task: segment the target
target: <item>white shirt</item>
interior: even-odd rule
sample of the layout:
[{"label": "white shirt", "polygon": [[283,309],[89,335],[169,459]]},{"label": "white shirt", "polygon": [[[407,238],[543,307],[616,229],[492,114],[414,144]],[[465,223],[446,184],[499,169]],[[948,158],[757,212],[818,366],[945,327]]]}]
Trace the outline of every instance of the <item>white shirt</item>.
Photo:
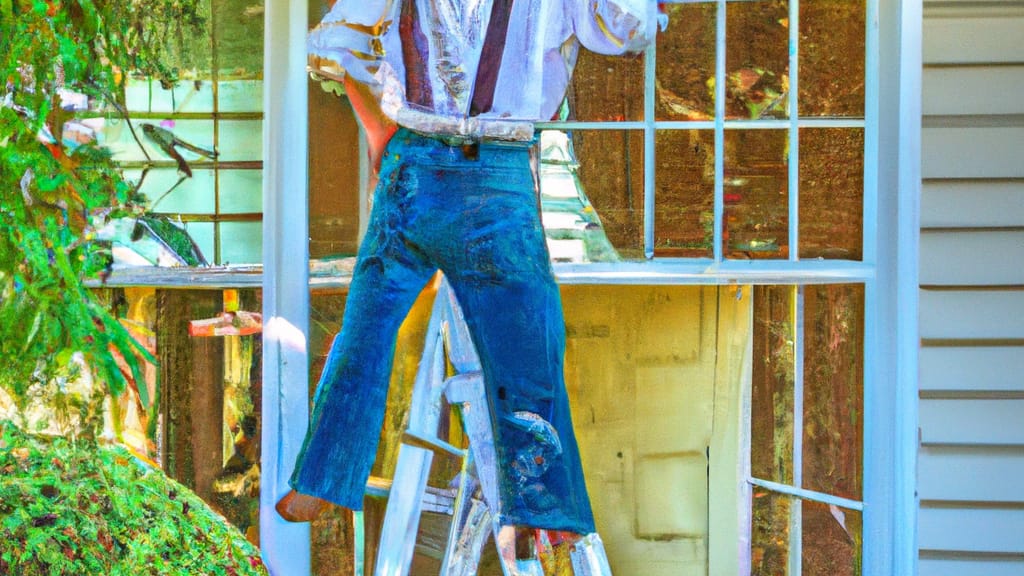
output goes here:
[{"label": "white shirt", "polygon": [[[605,55],[640,51],[653,39],[656,26],[656,0],[512,0],[507,26],[503,43],[489,49],[494,60],[481,63],[481,53],[486,42],[497,42],[488,36],[494,0],[339,0],[308,37],[309,53],[334,62],[354,79],[369,86],[379,98],[382,111],[397,124],[424,133],[516,140],[533,138],[533,122],[553,119],[565,95],[580,45]],[[500,59],[495,80],[482,90],[493,93],[486,110],[472,110],[480,67],[490,68]],[[416,34],[409,27],[414,19]],[[410,101],[413,90],[420,94]]]}]

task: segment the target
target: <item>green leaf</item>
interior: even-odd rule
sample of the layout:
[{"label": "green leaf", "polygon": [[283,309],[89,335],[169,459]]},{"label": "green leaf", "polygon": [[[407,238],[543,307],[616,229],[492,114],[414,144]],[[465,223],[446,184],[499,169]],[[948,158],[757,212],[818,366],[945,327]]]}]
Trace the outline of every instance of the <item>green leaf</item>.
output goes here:
[{"label": "green leaf", "polygon": [[45,303],[41,305],[40,309],[36,314],[31,327],[26,338],[22,351],[23,353],[27,353],[33,341],[38,333],[46,311],[46,305]]}]

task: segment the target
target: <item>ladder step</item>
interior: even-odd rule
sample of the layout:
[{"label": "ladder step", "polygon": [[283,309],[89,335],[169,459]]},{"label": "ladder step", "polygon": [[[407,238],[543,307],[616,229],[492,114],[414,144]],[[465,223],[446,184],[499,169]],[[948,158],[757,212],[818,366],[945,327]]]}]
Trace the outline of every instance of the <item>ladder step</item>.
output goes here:
[{"label": "ladder step", "polygon": [[466,451],[455,446],[438,438],[424,436],[411,431],[405,431],[400,441],[404,444],[430,450],[436,453],[447,453],[463,459],[466,455]]},{"label": "ladder step", "polygon": [[[432,512],[441,514],[452,515],[458,490],[454,488],[442,488],[427,486],[422,497],[422,511],[427,512]],[[372,476],[367,481],[364,493],[367,497],[377,499],[388,499],[392,486],[392,481],[389,479]]]}]

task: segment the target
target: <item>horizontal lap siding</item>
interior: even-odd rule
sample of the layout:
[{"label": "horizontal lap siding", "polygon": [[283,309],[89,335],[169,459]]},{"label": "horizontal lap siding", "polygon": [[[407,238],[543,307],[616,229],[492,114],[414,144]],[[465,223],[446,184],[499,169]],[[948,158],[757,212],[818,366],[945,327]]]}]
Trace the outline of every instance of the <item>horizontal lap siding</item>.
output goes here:
[{"label": "horizontal lap siding", "polygon": [[997,290],[926,290],[920,291],[920,325],[921,337],[926,341],[935,339],[952,340],[960,339],[966,341],[995,339],[1009,342],[1024,338],[1024,290],[1015,289]]},{"label": "horizontal lap siding", "polygon": [[1024,179],[939,179],[924,181],[922,188],[921,225],[927,229],[954,227],[1015,227],[1024,223]]},{"label": "horizontal lap siding", "polygon": [[940,67],[924,69],[922,81],[922,112],[927,116],[970,115],[1001,115],[1024,114],[1024,100],[1018,96],[1024,91],[1024,66],[1010,65],[983,65],[975,67]]},{"label": "horizontal lap siding", "polygon": [[931,558],[926,551],[922,556],[920,563],[920,576],[1021,576],[1024,572],[1024,559],[1006,558]]},{"label": "horizontal lap siding", "polygon": [[1020,488],[1020,478],[1024,477],[1024,454],[1007,447],[991,446],[932,446],[923,447],[920,454],[919,467],[919,496],[924,503],[941,501],[950,502],[975,502],[1024,503],[1024,492]]},{"label": "horizontal lap siding", "polygon": [[1010,527],[1024,525],[1024,509],[994,509],[980,508],[967,510],[959,508],[924,508],[921,513],[920,548],[924,550],[947,550],[952,551],[997,554],[1001,553],[1024,554],[1024,538],[1020,532]]},{"label": "horizontal lap siding", "polygon": [[1017,393],[1024,394],[1024,345],[1018,346],[926,346],[920,352],[920,382],[922,393],[935,395],[960,391],[966,396],[988,393],[997,394]]},{"label": "horizontal lap siding", "polygon": [[[1024,400],[1018,399],[925,399],[920,402],[921,443],[925,446],[936,444],[944,445],[1015,446],[1024,446]],[[993,454],[992,458],[999,458],[1000,454]]]},{"label": "horizontal lap siding", "polygon": [[920,303],[920,423],[921,445],[918,484],[921,506],[918,526],[921,576],[1024,576],[1024,492],[1019,485],[1024,475],[1024,97],[1024,4],[1018,0],[925,0],[923,90]]},{"label": "horizontal lap siding", "polygon": [[1008,231],[967,231],[947,230],[922,233],[920,241],[920,281],[922,285],[956,285],[989,286],[1024,285],[1024,229]]},{"label": "horizontal lap siding", "polygon": [[925,125],[922,135],[922,176],[926,179],[951,178],[1024,178],[1024,126],[933,126]]}]

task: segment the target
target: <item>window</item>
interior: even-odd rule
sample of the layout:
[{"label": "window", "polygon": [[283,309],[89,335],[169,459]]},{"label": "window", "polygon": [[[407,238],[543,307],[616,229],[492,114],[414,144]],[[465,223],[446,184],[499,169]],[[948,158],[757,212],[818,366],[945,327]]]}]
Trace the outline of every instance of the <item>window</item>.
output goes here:
[{"label": "window", "polygon": [[[686,457],[706,467],[706,524],[668,525],[617,516],[613,521],[645,539],[636,549],[648,573],[696,574],[905,573],[914,551],[896,531],[897,522],[912,518],[913,500],[901,467],[913,452],[904,396],[912,382],[901,372],[914,361],[901,358],[914,343],[907,314],[916,309],[911,296],[899,293],[895,272],[916,269],[913,247],[902,244],[913,210],[897,192],[914,179],[913,76],[917,13],[895,0],[835,1],[684,0],[664,4],[670,22],[655,48],[635,60],[582,55],[567,115],[542,127],[565,135],[569,157],[547,157],[550,181],[579,180],[583,203],[594,208],[614,257],[580,258],[577,248],[567,249],[555,268],[567,291],[607,292],[605,303],[622,304],[621,295],[644,292],[653,301],[688,301],[666,325],[691,326],[694,317],[714,329],[688,334],[710,342],[689,356],[687,341],[667,342],[662,359],[704,362],[698,355],[707,349],[717,360],[705,364],[716,383],[708,406],[712,427],[703,464],[690,450],[673,447],[641,454],[650,470],[683,471]],[[270,306],[300,327],[307,316],[284,291],[269,297]],[[292,372],[292,352],[287,349],[265,363],[273,379]],[[287,272],[300,270],[283,258],[270,258],[271,286],[284,287]],[[650,388],[689,376],[648,363]],[[558,226],[571,220],[554,214],[545,223],[555,240],[579,240]],[[602,337],[607,323],[579,321],[575,337]],[[264,479],[284,485],[275,462],[265,462]],[[649,483],[676,507],[675,488]],[[304,405],[275,407],[289,422]],[[836,454],[843,465],[825,471],[818,462]],[[281,244],[297,247],[309,244],[301,231]],[[616,315],[621,322],[636,322],[635,309]],[[295,83],[280,92],[297,99],[302,90]],[[283,156],[273,170],[293,174]],[[680,550],[696,561],[680,570]],[[821,436],[824,422],[836,424],[829,435]],[[292,127],[277,126],[279,134],[292,135]],[[622,484],[645,479],[630,473]],[[612,452],[612,465],[628,456]],[[284,538],[290,527],[274,527]],[[678,534],[698,534],[688,542]]]},{"label": "window", "polygon": [[[176,55],[173,65],[182,80],[171,86],[150,78],[128,78],[122,101],[131,118],[134,131],[114,116],[106,121],[101,136],[126,169],[127,176],[141,183],[140,191],[146,195],[152,215],[183,226],[208,264],[255,264],[261,262],[262,178],[262,138],[263,10],[261,5],[213,1],[206,5],[206,34],[190,40],[187,49]],[[187,178],[175,160],[157,144],[153,131],[172,136],[205,152],[193,151],[180,144],[173,146],[192,172]]]},{"label": "window", "polygon": [[[625,389],[634,386],[637,437],[631,464],[636,507],[621,507],[637,515],[630,536],[649,543],[650,565],[639,565],[625,547],[609,544],[611,559],[632,567],[673,566],[674,573],[701,574],[713,566],[724,573],[777,574],[861,574],[863,561],[865,345],[866,291],[874,273],[869,238],[875,226],[866,134],[871,45],[866,22],[870,6],[864,1],[683,0],[663,5],[669,22],[654,48],[632,60],[581,53],[565,119],[545,127],[568,133],[582,195],[594,208],[617,257],[556,265],[563,282],[634,284],[750,284],[753,289],[665,292],[676,304],[663,308],[648,301],[634,313],[660,315],[659,341],[627,346],[628,352],[659,364],[655,377],[649,365],[619,379]],[[694,327],[749,344],[750,355],[685,334]],[[691,342],[668,354],[695,354],[694,362],[652,360],[652,350],[689,337]],[[717,312],[717,320],[695,311],[689,319],[667,324],[665,317],[686,308],[692,299]],[[749,319],[752,328],[729,324],[724,318],[736,314]],[[636,298],[650,287],[620,291],[620,299]],[[676,405],[674,414],[658,420],[658,405]],[[739,421],[738,431],[721,426],[721,416]],[[749,306],[735,305],[729,299],[753,297]],[[611,529],[605,540],[629,538]],[[609,323],[623,318],[608,307]],[[708,386],[693,386],[693,378],[708,380]],[[573,326],[572,306],[567,303],[567,321]],[[716,402],[734,402],[724,413]],[[738,496],[739,510],[728,504]]]}]

